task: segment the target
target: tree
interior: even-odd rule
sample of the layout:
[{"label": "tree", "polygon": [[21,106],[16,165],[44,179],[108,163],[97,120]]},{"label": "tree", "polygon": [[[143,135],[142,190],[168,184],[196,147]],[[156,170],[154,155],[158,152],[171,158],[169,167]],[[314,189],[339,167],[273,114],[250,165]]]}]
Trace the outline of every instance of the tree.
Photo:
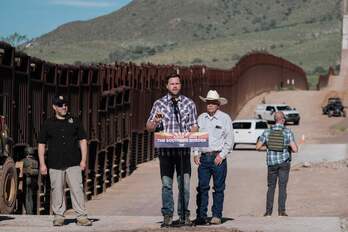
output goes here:
[{"label": "tree", "polygon": [[6,37],[1,37],[0,40],[4,41],[10,44],[14,47],[20,46],[19,45],[29,41],[29,39],[26,35],[22,35],[16,32]]}]

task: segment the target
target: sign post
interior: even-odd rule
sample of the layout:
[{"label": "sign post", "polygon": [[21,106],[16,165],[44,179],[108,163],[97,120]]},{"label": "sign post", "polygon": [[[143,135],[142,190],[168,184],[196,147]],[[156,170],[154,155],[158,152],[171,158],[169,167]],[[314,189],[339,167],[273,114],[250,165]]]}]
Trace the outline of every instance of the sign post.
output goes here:
[{"label": "sign post", "polygon": [[154,133],[154,144],[155,148],[177,148],[179,152],[180,158],[180,174],[181,178],[179,183],[181,189],[180,193],[181,199],[181,216],[184,222],[186,217],[185,213],[186,209],[185,210],[184,181],[184,172],[183,149],[180,148],[203,147],[208,147],[209,145],[208,136],[208,132],[193,132],[175,133],[159,132]]},{"label": "sign post", "polygon": [[179,148],[200,147],[207,147],[209,146],[208,139],[208,133],[206,132],[193,132],[177,133],[157,132],[155,133],[154,134],[154,142],[155,148]]}]

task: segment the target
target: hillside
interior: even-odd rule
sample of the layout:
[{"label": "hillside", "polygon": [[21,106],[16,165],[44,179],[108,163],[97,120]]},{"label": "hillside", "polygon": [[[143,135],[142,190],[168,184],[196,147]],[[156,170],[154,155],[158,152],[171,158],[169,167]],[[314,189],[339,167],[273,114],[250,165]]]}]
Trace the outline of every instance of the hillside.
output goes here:
[{"label": "hillside", "polygon": [[243,55],[252,50],[266,50],[273,54],[281,56],[303,67],[310,74],[321,66],[325,68],[329,65],[335,65],[339,58],[341,43],[341,0],[183,0],[133,0],[130,4],[113,13],[90,20],[73,22],[60,26],[55,30],[36,39],[27,51],[31,55],[54,62],[63,63],[90,62],[111,62],[115,60],[162,63],[175,63],[185,65],[197,63],[203,63],[214,67],[229,68]]}]

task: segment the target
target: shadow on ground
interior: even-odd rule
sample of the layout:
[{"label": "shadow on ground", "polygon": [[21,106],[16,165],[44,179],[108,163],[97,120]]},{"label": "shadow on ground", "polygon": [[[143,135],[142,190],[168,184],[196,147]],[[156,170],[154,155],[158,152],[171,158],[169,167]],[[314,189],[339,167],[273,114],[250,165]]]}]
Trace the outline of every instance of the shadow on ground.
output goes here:
[{"label": "shadow on ground", "polygon": [[[195,220],[192,221],[192,225],[190,226],[180,224],[179,219],[175,221],[174,220],[172,226],[168,227],[162,227],[159,229],[145,229],[141,230],[137,229],[138,230],[126,231],[129,232],[159,232],[163,230],[178,231],[191,231],[193,232],[198,231],[202,232],[200,231],[225,232],[244,232],[237,229],[233,228],[215,227],[217,226],[209,224],[205,225],[195,225]],[[222,225],[228,221],[231,221],[235,219],[231,218],[223,217],[221,221],[221,225]],[[161,224],[164,222],[160,221],[162,222],[158,222],[156,223]],[[212,220],[209,216],[208,221]]]},{"label": "shadow on ground", "polygon": [[0,221],[11,220],[15,219],[13,218],[15,217],[4,216],[0,216]]},{"label": "shadow on ground", "polygon": [[[76,224],[77,222],[77,220],[75,219],[65,219],[64,221],[64,225],[72,224]],[[96,222],[100,220],[100,219],[93,218],[89,218],[92,222]]]},{"label": "shadow on ground", "polygon": [[[208,226],[200,227],[202,226],[196,227],[190,227],[186,226],[184,227],[177,228],[173,227],[168,228],[148,229],[144,229],[128,230],[116,231],[119,232],[162,232],[167,230],[168,231],[173,231],[177,232],[181,231],[200,232],[245,232],[234,228],[228,228],[222,227]],[[260,232],[262,231],[258,231],[256,232]]]}]

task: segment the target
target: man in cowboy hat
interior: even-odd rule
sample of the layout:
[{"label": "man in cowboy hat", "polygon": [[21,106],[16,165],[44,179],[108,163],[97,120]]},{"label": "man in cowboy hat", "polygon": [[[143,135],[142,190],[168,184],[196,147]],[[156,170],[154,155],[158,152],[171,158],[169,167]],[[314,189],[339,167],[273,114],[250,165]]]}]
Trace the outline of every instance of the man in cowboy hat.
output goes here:
[{"label": "man in cowboy hat", "polygon": [[201,225],[208,224],[207,216],[208,196],[210,187],[209,184],[211,177],[213,177],[213,185],[214,191],[213,195],[212,218],[209,224],[221,224],[224,197],[225,181],[227,173],[227,165],[226,158],[233,148],[233,134],[232,121],[230,116],[219,109],[221,105],[227,104],[227,99],[220,97],[217,91],[213,90],[210,90],[205,98],[200,96],[200,99],[206,103],[207,112],[202,113],[198,118],[199,131],[208,132],[209,136],[209,148],[198,148],[194,153],[194,161],[198,166],[197,208],[196,213],[197,215],[196,224]]}]

